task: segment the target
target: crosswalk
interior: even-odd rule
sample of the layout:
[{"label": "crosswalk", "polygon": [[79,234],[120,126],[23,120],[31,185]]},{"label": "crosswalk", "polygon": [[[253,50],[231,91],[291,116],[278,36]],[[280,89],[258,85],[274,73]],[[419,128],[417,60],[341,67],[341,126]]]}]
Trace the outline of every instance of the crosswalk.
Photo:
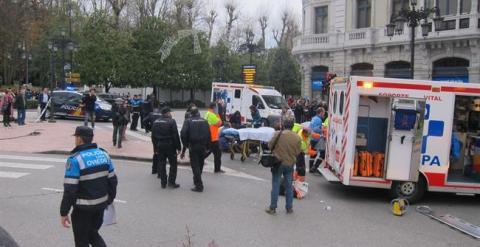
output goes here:
[{"label": "crosswalk", "polygon": [[0,179],[16,179],[24,177],[36,172],[40,172],[43,170],[51,169],[56,165],[60,165],[66,162],[64,159],[46,157],[42,156],[28,156],[6,155],[0,155]]}]

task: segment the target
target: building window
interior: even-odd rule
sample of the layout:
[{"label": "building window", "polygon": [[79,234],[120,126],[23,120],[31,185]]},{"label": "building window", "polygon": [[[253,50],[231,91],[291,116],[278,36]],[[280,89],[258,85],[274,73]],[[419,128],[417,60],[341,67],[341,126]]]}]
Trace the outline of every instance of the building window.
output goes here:
[{"label": "building window", "polygon": [[440,10],[440,14],[443,15],[455,15],[457,14],[458,0],[438,0],[437,2],[437,6]]},{"label": "building window", "polygon": [[471,0],[460,0],[460,13],[463,14],[469,14],[471,11]]},{"label": "building window", "polygon": [[405,9],[409,9],[409,1],[411,0],[393,0],[392,3],[392,12],[394,16],[398,16],[400,10]]},{"label": "building window", "polygon": [[328,31],[328,6],[323,6],[321,7],[316,7],[315,10],[315,33],[318,34],[323,33],[327,33]]},{"label": "building window", "polygon": [[371,26],[371,0],[358,0],[357,3],[357,28],[366,28]]}]

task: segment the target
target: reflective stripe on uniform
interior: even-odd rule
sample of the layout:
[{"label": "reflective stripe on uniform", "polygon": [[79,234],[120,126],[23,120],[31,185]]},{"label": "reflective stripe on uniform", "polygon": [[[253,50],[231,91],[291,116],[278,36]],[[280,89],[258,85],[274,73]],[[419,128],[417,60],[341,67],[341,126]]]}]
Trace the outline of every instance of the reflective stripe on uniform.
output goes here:
[{"label": "reflective stripe on uniform", "polygon": [[85,199],[77,199],[76,204],[79,205],[84,205],[88,206],[97,205],[102,203],[107,202],[108,198],[108,195],[104,195],[106,196],[96,199],[89,200]]},{"label": "reflective stripe on uniform", "polygon": [[80,176],[80,181],[92,180],[95,179],[108,176],[108,171],[103,171],[95,173],[91,174],[85,175]]},{"label": "reflective stripe on uniform", "polygon": [[114,171],[110,172],[109,171],[108,178],[111,178],[115,176],[116,175]]},{"label": "reflective stripe on uniform", "polygon": [[78,155],[75,157],[79,165],[80,169],[81,170],[85,169],[85,164],[81,156],[82,155]]},{"label": "reflective stripe on uniform", "polygon": [[79,183],[79,179],[75,178],[65,178],[64,180],[64,184],[71,184],[75,185]]}]

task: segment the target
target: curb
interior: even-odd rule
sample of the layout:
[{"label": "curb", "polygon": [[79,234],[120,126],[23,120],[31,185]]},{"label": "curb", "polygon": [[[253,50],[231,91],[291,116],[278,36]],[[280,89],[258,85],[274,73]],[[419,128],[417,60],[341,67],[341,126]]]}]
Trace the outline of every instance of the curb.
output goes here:
[{"label": "curb", "polygon": [[[133,161],[148,162],[152,162],[152,158],[146,158],[130,156],[118,155],[111,155],[109,154],[112,160],[113,159],[122,160]],[[56,150],[50,150],[52,151],[48,151],[36,152],[39,154],[43,154],[62,155],[68,155],[72,154],[68,151]],[[189,166],[191,162],[187,161],[188,162],[183,161],[179,161],[178,160],[177,165],[182,166]]]}]

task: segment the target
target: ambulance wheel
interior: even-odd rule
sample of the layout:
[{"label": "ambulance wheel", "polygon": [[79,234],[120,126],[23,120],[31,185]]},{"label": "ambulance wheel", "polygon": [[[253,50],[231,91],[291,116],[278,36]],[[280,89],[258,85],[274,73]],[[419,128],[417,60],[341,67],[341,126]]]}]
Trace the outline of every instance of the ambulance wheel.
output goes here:
[{"label": "ambulance wheel", "polygon": [[390,190],[390,196],[392,199],[399,198],[403,198],[408,200],[410,204],[418,202],[424,195],[427,189],[426,180],[420,175],[418,182],[400,181],[394,181]]}]

